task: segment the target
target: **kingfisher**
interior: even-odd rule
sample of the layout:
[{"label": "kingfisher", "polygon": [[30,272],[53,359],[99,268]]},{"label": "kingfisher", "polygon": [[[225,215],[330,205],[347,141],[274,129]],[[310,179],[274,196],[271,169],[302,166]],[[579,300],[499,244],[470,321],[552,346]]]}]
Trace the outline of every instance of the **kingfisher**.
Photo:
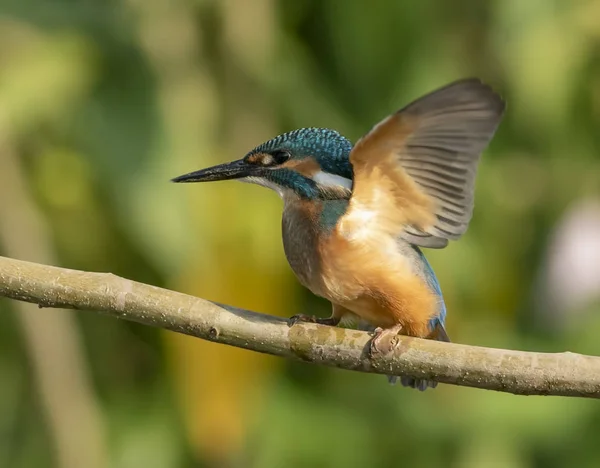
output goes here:
[{"label": "kingfisher", "polygon": [[[369,348],[370,355],[384,352],[383,340],[398,345],[399,334],[450,342],[445,329],[446,308],[439,283],[421,248],[442,249],[465,233],[473,213],[475,176],[481,154],[492,138],[504,114],[505,101],[487,85],[474,77],[453,82],[416,100],[382,120],[354,144],[335,130],[324,128],[302,128],[282,134],[254,148],[241,159],[175,177],[172,182],[208,182],[234,179],[263,186],[275,191],[283,200],[282,232],[285,255],[299,282],[313,293],[331,302],[332,312],[329,318],[294,315],[289,322],[307,321],[332,326],[352,322],[373,333]],[[435,381],[400,376],[401,385],[421,390],[438,385]]]}]

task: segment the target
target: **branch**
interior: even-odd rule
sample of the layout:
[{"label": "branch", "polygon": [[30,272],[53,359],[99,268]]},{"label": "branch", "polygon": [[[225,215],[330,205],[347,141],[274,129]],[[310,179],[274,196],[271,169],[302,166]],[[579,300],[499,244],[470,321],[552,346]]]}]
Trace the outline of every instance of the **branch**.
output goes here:
[{"label": "branch", "polygon": [[111,316],[162,328],[216,342],[279,356],[356,371],[393,375],[406,375],[434,380],[445,383],[525,395],[555,395],[600,398],[600,358],[567,352],[554,354],[493,349],[405,337],[401,338],[400,345],[390,354],[369,360],[366,351],[370,335],[365,332],[306,323],[299,323],[290,328],[283,319],[215,303],[187,295],[121,278],[111,274],[85,272],[42,265],[0,257],[0,296],[35,303],[42,307],[56,307],[98,311]]}]

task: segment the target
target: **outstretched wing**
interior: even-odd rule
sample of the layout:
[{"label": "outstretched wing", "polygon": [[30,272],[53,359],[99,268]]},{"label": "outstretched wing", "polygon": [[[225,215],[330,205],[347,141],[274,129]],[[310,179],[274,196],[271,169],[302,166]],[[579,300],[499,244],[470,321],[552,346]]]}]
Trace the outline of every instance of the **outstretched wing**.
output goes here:
[{"label": "outstretched wing", "polygon": [[472,215],[475,174],[480,155],[491,139],[501,120],[505,106],[503,100],[486,85],[475,79],[467,79],[450,84],[415,101],[378,124],[354,146],[349,157],[354,173],[354,186],[349,208],[343,220],[343,229],[348,234],[364,230],[369,222],[369,228],[400,236],[409,242],[422,247],[441,248],[446,246],[449,240],[458,239],[466,230]]}]

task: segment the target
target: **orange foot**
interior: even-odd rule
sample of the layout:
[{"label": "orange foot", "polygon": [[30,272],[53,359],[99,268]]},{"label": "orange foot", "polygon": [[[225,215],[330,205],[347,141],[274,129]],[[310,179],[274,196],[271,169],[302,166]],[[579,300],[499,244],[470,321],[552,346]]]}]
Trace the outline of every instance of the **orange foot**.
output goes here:
[{"label": "orange foot", "polygon": [[377,327],[374,331],[369,347],[369,354],[371,358],[377,355],[385,355],[390,353],[400,344],[400,338],[399,334],[402,330],[402,326],[398,324],[390,328],[382,329],[381,327]]},{"label": "orange foot", "polygon": [[298,314],[293,316],[289,319],[288,323],[290,327],[299,322],[304,322],[315,323],[324,325],[335,326],[339,324],[340,319],[334,317],[324,318],[318,318],[314,316],[302,314]]}]

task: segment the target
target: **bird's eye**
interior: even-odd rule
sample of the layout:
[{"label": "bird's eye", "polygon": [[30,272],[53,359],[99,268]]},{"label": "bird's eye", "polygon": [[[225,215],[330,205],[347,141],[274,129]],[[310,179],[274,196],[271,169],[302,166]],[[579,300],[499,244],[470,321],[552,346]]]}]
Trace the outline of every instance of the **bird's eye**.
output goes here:
[{"label": "bird's eye", "polygon": [[289,151],[285,150],[278,150],[271,153],[275,164],[281,164],[285,162],[290,159],[291,155]]}]

